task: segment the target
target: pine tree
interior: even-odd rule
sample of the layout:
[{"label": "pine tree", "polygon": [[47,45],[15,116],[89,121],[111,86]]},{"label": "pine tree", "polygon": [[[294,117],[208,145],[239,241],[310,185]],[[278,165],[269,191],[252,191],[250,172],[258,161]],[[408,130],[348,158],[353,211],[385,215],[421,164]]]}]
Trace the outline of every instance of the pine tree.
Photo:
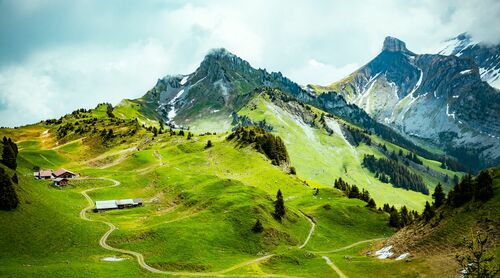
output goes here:
[{"label": "pine tree", "polygon": [[401,226],[403,227],[409,225],[411,222],[411,217],[406,206],[402,206],[400,210],[400,214]]},{"label": "pine tree", "polygon": [[15,190],[12,184],[11,179],[5,172],[4,168],[0,168],[0,210],[10,210],[15,209],[18,205],[19,201]]},{"label": "pine tree", "polygon": [[262,223],[261,224],[260,220],[257,220],[253,227],[252,226],[252,231],[255,233],[261,233],[263,230],[264,229]]},{"label": "pine tree", "polygon": [[400,228],[400,217],[397,211],[398,210],[394,210],[390,212],[389,222],[389,226],[396,228]]},{"label": "pine tree", "polygon": [[426,222],[430,221],[433,217],[434,217],[435,213],[434,209],[430,206],[429,202],[426,202],[424,210],[422,214],[423,217]]},{"label": "pine tree", "polygon": [[383,211],[389,213],[390,213],[391,209],[389,204],[387,203],[386,202],[383,206]]},{"label": "pine tree", "polygon": [[432,197],[434,200],[433,206],[436,208],[438,208],[444,204],[446,200],[446,196],[442,188],[442,186],[439,182],[437,186],[436,186],[433,194]]},{"label": "pine tree", "polygon": [[489,278],[498,277],[496,276],[500,271],[500,269],[495,262],[495,254],[492,252],[487,250],[488,242],[488,234],[484,235],[479,232],[471,239],[464,239],[464,244],[467,250],[461,254],[456,256],[456,260],[464,271],[462,277],[472,277]]},{"label": "pine tree", "polygon": [[350,192],[348,194],[348,198],[358,198],[360,195],[359,189],[356,185],[352,185]]},{"label": "pine tree", "polygon": [[374,209],[375,207],[376,209],[376,204],[373,198],[370,198],[366,206],[366,207]]},{"label": "pine tree", "polygon": [[493,186],[493,180],[489,171],[485,170],[480,172],[478,176],[476,178],[476,186],[474,192],[474,196],[476,200],[482,201],[486,201],[493,197],[494,193]]},{"label": "pine tree", "polygon": [[275,203],[275,207],[274,216],[277,220],[281,221],[285,214],[285,208],[284,201],[281,190],[278,190]]},{"label": "pine tree", "polygon": [[206,149],[207,149],[213,146],[211,140],[208,140],[206,145],[205,148]]},{"label": "pine tree", "polygon": [[13,148],[12,144],[8,143],[10,142],[6,140],[5,139],[3,143],[2,162],[3,164],[11,169],[15,170],[17,168],[16,155],[15,151]]}]

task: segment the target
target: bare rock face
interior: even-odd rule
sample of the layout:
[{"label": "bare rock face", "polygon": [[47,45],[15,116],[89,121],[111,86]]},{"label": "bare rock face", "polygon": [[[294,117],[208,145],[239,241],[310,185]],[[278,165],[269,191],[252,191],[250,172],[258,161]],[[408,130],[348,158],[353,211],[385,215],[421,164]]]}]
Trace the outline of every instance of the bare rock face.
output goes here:
[{"label": "bare rock face", "polygon": [[384,41],[382,51],[397,52],[409,52],[407,48],[406,49],[406,44],[402,41],[396,38],[389,36],[387,36]]}]

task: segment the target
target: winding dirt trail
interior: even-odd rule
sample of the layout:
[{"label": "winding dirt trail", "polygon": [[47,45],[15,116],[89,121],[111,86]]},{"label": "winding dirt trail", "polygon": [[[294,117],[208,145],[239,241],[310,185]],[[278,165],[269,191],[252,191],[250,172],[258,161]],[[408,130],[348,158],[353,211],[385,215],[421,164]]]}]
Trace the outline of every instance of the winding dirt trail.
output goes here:
[{"label": "winding dirt trail", "polygon": [[370,239],[356,242],[350,245],[346,246],[336,249],[325,251],[309,251],[312,253],[333,253],[343,251],[351,248],[358,245],[365,243],[381,240],[386,238],[373,238],[375,239]]},{"label": "winding dirt trail", "polygon": [[307,215],[303,212],[301,210],[301,212],[310,223],[311,224],[311,228],[308,235],[306,239],[302,245],[297,248],[302,249],[307,245],[307,244],[311,237],[315,229],[316,225],[314,221],[311,217]]},{"label": "winding dirt trail", "polygon": [[331,268],[337,273],[340,278],[348,278],[348,276],[347,276],[332,262],[329,257],[325,256],[322,256],[322,257]]},{"label": "winding dirt trail", "polygon": [[[251,275],[247,274],[241,275],[233,275],[229,274],[225,275],[227,273],[237,269],[264,261],[276,255],[274,254],[266,255],[250,261],[244,262],[222,270],[213,272],[176,272],[160,270],[150,266],[145,261],[144,256],[140,253],[134,251],[123,249],[113,247],[107,244],[107,240],[113,231],[117,229],[115,225],[109,222],[100,220],[93,220],[87,216],[87,211],[91,210],[94,206],[94,202],[90,196],[86,193],[96,190],[118,186],[122,183],[118,181],[110,178],[101,177],[99,178],[81,178],[81,180],[87,179],[104,180],[113,182],[113,185],[108,186],[96,187],[84,190],[80,192],[85,198],[88,201],[89,205],[80,211],[80,218],[87,221],[98,222],[107,225],[110,229],[99,239],[99,245],[103,248],[107,250],[129,255],[134,256],[141,267],[146,270],[153,273],[177,276],[199,276],[222,277],[263,277],[261,276],[270,277],[295,277],[286,275],[273,274]],[[312,233],[312,229],[306,241],[303,245],[304,247]]]}]

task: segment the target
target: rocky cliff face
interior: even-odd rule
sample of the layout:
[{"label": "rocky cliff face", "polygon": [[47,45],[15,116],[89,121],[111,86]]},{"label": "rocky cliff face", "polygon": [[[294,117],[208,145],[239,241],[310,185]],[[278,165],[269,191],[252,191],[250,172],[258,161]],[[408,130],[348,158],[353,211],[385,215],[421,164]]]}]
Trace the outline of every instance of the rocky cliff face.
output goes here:
[{"label": "rocky cliff face", "polygon": [[208,53],[196,71],[188,75],[180,75],[168,76],[158,81],[155,87],[150,90],[144,98],[157,105],[156,110],[163,120],[173,125],[189,126],[198,120],[216,117],[226,117],[230,115],[240,107],[253,95],[256,88],[263,87],[273,87],[298,95],[304,94],[304,99],[309,93],[303,90],[296,84],[278,72],[269,73],[265,70],[253,68],[249,63],[224,49],[214,49]]},{"label": "rocky cliff face", "polygon": [[482,80],[488,82],[493,87],[500,89],[500,45],[485,44],[475,41],[467,34],[463,33],[454,38],[448,40],[444,42],[444,45],[438,54],[443,55],[451,55],[463,58],[469,58],[473,60],[478,67],[480,75]]},{"label": "rocky cliff face", "polygon": [[426,142],[443,147],[449,153],[465,159],[480,160],[478,167],[490,165],[498,165],[500,157],[500,93],[481,79],[480,70],[473,59],[463,57],[438,55],[418,55],[408,50],[402,41],[388,36],[384,41],[382,52],[370,62],[343,80],[326,87],[309,86],[324,91],[333,91],[342,95],[351,103],[357,105],[378,121],[396,129],[416,142]]}]

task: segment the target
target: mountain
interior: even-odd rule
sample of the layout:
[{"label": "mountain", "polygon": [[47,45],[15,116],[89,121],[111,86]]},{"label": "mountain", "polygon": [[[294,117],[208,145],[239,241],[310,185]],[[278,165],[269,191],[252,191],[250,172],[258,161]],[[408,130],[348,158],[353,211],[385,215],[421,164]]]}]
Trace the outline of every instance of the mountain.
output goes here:
[{"label": "mountain", "polygon": [[308,88],[304,88],[284,76],[279,72],[268,72],[264,69],[255,69],[246,61],[222,48],[210,50],[194,73],[186,75],[170,75],[158,80],[157,84],[141,98],[134,100],[127,100],[116,108],[121,111],[124,106],[138,106],[133,110],[140,110],[139,114],[132,112],[134,116],[149,115],[144,121],[148,125],[152,118],[166,123],[173,127],[183,127],[198,132],[228,131],[234,127],[235,119],[231,117],[254,96],[258,93],[258,89],[266,87],[278,89],[301,102],[309,104],[348,121],[363,128],[368,129],[388,140],[428,158],[438,159],[438,157],[417,146],[391,129],[379,123],[358,106],[348,103],[343,96],[335,93],[329,93],[318,95]]},{"label": "mountain", "polygon": [[[187,75],[181,75],[167,76],[159,80],[155,86],[143,97],[149,105],[155,108],[160,119],[174,126],[187,126],[196,130],[216,131],[229,130],[231,121],[230,117],[231,113],[243,106],[253,93],[254,89],[264,86],[275,87],[291,92],[303,91],[297,84],[284,77],[278,72],[269,73],[265,70],[252,68],[249,63],[224,49],[212,49],[205,57],[195,72]],[[218,123],[212,126],[210,122]]]},{"label": "mountain", "polygon": [[463,33],[458,36],[445,41],[444,44],[438,54],[443,55],[453,55],[459,57],[473,59],[476,64],[479,68],[480,75],[482,80],[488,82],[493,87],[500,89],[500,44],[485,44],[473,40],[471,36],[466,33]]},{"label": "mountain", "polygon": [[344,79],[327,86],[309,85],[308,88],[320,95],[333,92],[343,96],[347,101],[360,107],[379,122],[398,130],[403,135],[416,143],[444,149],[447,154],[459,158],[465,162],[470,161],[469,167],[476,170],[487,165],[498,165],[500,158],[500,92],[481,80],[480,70],[473,59],[454,55],[416,54],[406,48],[406,44],[397,38],[385,37],[381,53],[365,65]]},{"label": "mountain", "polygon": [[[146,126],[158,126],[158,122],[164,122],[174,128],[184,128],[197,133],[214,132],[228,132],[240,126],[256,125],[283,138],[298,173],[307,179],[327,184],[332,182],[332,177],[346,175],[347,181],[372,191],[376,201],[391,202],[397,204],[409,203],[413,207],[421,207],[427,197],[420,194],[406,192],[407,184],[399,184],[403,189],[393,188],[397,183],[385,182],[376,177],[376,171],[371,172],[361,164],[365,155],[374,155],[389,158],[392,152],[403,152],[433,160],[446,161],[441,156],[419,147],[392,129],[376,121],[362,109],[346,101],[343,96],[332,92],[319,95],[298,85],[280,73],[269,73],[265,70],[252,68],[249,63],[224,49],[214,49],[207,54],[195,72],[187,75],[171,75],[159,80],[156,85],[141,98],[136,100],[126,100],[113,110],[118,117],[130,119],[136,118]],[[452,171],[442,171],[420,165],[408,165],[411,173],[417,173],[425,178],[419,191],[425,194],[440,181],[450,187],[457,168]],[[397,192],[402,197],[396,202],[383,193],[385,190]],[[402,162],[410,163],[401,155]],[[397,147],[384,147],[395,143]],[[372,145],[366,145],[372,141],[378,142]],[[366,143],[363,138],[368,138]]]}]

